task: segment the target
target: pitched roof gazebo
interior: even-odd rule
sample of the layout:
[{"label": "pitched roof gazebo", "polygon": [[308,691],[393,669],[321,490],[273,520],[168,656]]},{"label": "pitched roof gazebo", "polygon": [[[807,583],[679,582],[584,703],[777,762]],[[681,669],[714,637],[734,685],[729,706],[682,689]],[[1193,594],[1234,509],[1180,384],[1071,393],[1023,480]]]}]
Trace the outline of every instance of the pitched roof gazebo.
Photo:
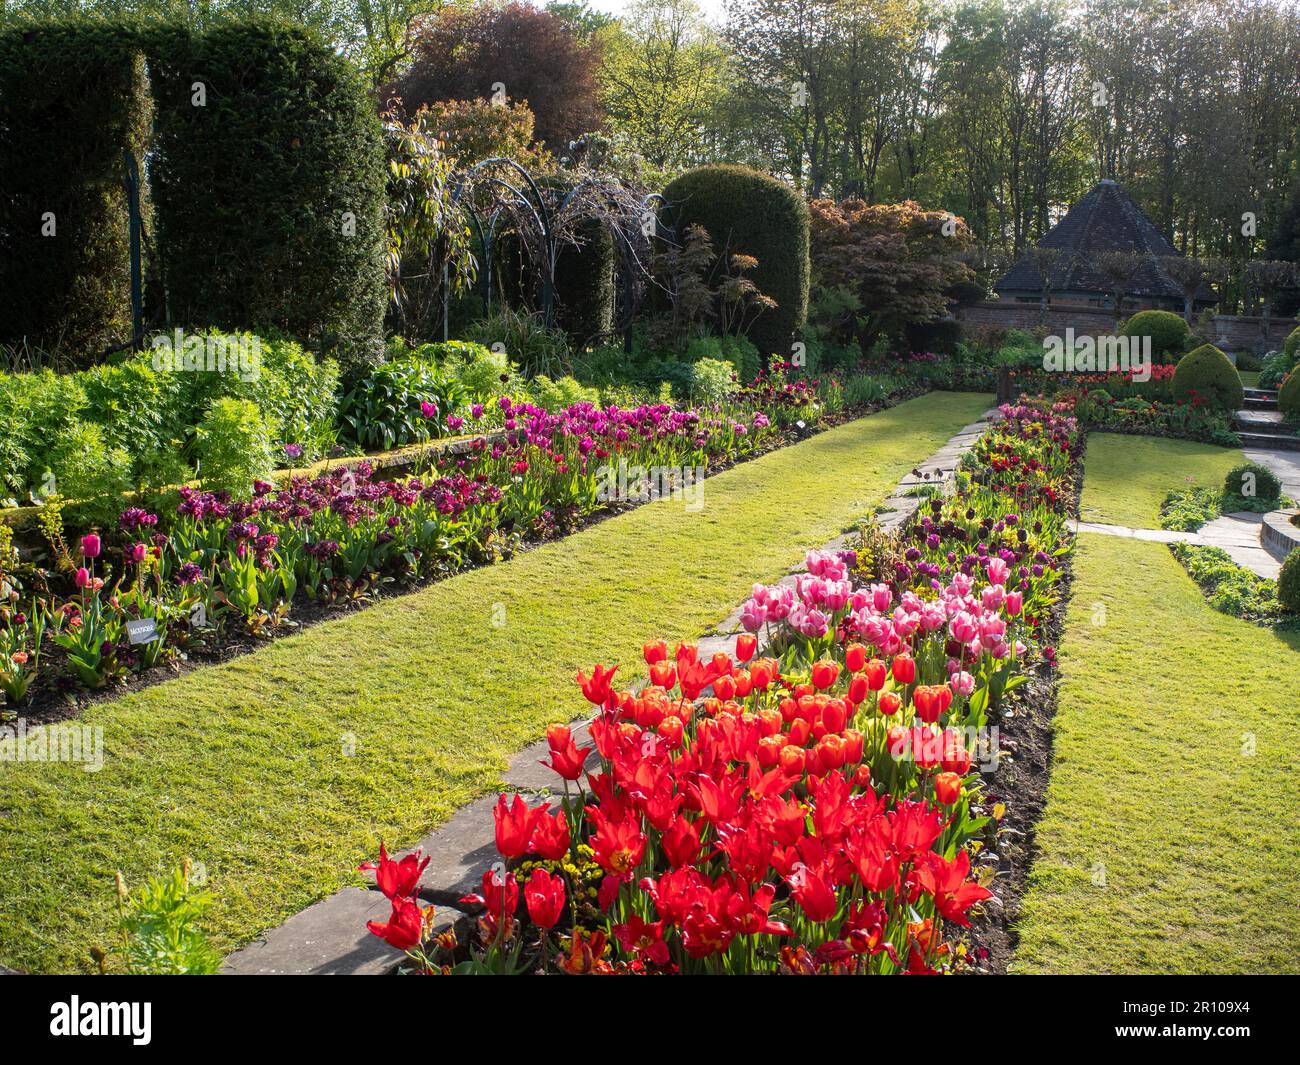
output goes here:
[{"label": "pitched roof gazebo", "polygon": [[[1063,303],[1111,307],[1114,284],[1099,265],[1099,258],[1107,253],[1118,252],[1135,255],[1140,261],[1125,285],[1124,299],[1141,307],[1183,311],[1185,290],[1163,267],[1161,259],[1181,256],[1116,180],[1104,179],[1073,206],[1061,221],[1046,234],[1037,247],[1057,252],[1048,269],[1049,299]],[[993,287],[1001,300],[1039,304],[1043,298],[1043,277],[1033,252],[1022,257]],[[1199,306],[1213,302],[1213,292],[1206,288],[1195,302]]]}]

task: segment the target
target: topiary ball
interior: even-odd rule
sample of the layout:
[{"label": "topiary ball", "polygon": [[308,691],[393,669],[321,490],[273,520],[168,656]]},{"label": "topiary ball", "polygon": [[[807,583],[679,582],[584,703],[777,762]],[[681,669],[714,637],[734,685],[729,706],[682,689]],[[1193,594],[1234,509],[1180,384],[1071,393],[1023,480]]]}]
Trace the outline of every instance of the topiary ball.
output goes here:
[{"label": "topiary ball", "polygon": [[1126,337],[1149,337],[1153,355],[1156,359],[1183,352],[1185,341],[1191,329],[1180,315],[1165,310],[1145,310],[1134,314],[1127,322],[1121,332]]},{"label": "topiary ball", "polygon": [[1274,473],[1266,467],[1254,462],[1246,462],[1237,466],[1226,475],[1224,486],[1225,494],[1235,499],[1246,500],[1276,500],[1280,496],[1282,487],[1280,481]]},{"label": "topiary ball", "polygon": [[1285,414],[1294,415],[1300,415],[1300,370],[1292,370],[1288,376],[1284,379],[1279,390],[1278,401],[1280,411]]},{"label": "topiary ball", "polygon": [[1295,549],[1288,555],[1281,568],[1277,583],[1277,597],[1284,610],[1293,613],[1300,613],[1300,549]]},{"label": "topiary ball", "polygon": [[1291,357],[1293,365],[1299,357],[1300,359],[1300,325],[1291,332],[1285,341],[1283,349],[1286,354]]},{"label": "topiary ball", "polygon": [[1183,356],[1177,365],[1172,380],[1172,392],[1175,399],[1181,402],[1192,402],[1195,398],[1216,409],[1237,410],[1244,404],[1244,393],[1240,378],[1234,366],[1224,353],[1216,347],[1206,344]]}]

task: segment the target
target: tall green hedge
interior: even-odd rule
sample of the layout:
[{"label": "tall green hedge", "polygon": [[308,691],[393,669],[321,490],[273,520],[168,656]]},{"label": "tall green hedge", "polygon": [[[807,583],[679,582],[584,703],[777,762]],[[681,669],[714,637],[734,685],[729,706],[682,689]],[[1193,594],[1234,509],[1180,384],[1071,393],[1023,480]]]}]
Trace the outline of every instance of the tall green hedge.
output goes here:
[{"label": "tall green hedge", "polygon": [[374,106],[356,72],[324,42],[296,26],[258,20],[216,26],[199,35],[177,26],[149,31],[147,48],[158,116],[155,155],[151,167],[164,281],[172,320],[186,325],[231,328],[276,327],[352,358],[361,346],[379,356],[385,300],[383,209],[385,170],[381,132]]},{"label": "tall green hedge", "polygon": [[779,306],[760,315],[748,335],[764,356],[772,354],[788,357],[806,322],[809,284],[809,222],[806,204],[795,190],[766,175],[738,165],[705,166],[682,175],[666,186],[663,194],[669,205],[669,218],[680,233],[693,224],[701,224],[708,231],[719,254],[748,254],[758,259],[758,266],[748,275],[763,293],[773,298]]},{"label": "tall green hedge", "polygon": [[[118,26],[71,21],[0,31],[0,343],[31,343],[80,365],[89,365],[104,349],[129,338],[131,327],[128,218],[124,179],[124,153],[129,149],[142,161],[152,116],[144,58],[132,34]],[[46,233],[52,216],[53,236]]]},{"label": "tall green hedge", "polygon": [[612,333],[614,323],[615,301],[616,259],[614,240],[609,227],[595,218],[579,223],[578,236],[582,242],[580,246],[564,245],[558,254],[555,275],[556,315],[557,324],[577,343],[587,343]]}]

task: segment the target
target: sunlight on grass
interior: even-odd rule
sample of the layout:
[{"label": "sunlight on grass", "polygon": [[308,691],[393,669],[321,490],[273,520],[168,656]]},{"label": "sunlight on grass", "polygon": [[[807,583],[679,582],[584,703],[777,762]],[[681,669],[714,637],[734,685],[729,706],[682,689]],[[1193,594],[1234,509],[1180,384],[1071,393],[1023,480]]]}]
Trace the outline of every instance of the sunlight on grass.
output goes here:
[{"label": "sunlight on grass", "polygon": [[[1300,633],[1281,635],[1215,612],[1165,546],[1084,533],[1075,564],[1076,577],[1060,659],[1063,675],[1047,807],[1037,833],[1037,857],[1021,921],[1016,972],[1262,973],[1300,970],[1293,929],[1300,893],[1293,866],[1300,843],[1300,821],[1291,812],[1300,759],[1294,740],[1300,717],[1292,678],[1300,667]],[[1115,514],[1134,503],[1094,489]],[[1123,440],[1094,436],[1089,443],[1089,476],[1098,443]]]},{"label": "sunlight on grass", "polygon": [[1221,487],[1228,471],[1245,459],[1240,450],[1186,441],[1095,432],[1088,438],[1084,489],[1081,507],[1081,520],[1143,528],[1159,528],[1159,508],[1171,490],[1190,486]]}]

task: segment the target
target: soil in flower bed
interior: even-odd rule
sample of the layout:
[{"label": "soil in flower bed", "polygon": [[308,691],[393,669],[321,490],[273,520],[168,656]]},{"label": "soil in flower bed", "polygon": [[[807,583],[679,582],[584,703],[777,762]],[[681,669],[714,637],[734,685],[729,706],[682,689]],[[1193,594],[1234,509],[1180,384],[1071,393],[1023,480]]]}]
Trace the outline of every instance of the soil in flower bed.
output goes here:
[{"label": "soil in flower bed", "polygon": [[[1052,764],[1054,721],[1058,703],[1059,669],[1040,664],[1022,687],[1012,694],[998,724],[1001,755],[996,773],[986,779],[985,813],[1001,802],[1006,810],[1000,820],[990,821],[987,848],[977,857],[977,865],[991,865],[992,853],[997,855],[995,880],[992,885],[997,902],[991,900],[971,916],[971,929],[965,938],[975,962],[971,973],[1006,975],[1018,943],[1017,924],[1031,866],[1036,857],[1035,831],[1044,809]],[[1056,647],[1062,637],[1073,583],[1073,551],[1064,558],[1059,598],[1042,625],[1045,645]],[[1084,454],[1080,453],[1074,473],[1069,513],[1077,519],[1083,484]]]},{"label": "soil in flower bed", "polygon": [[[257,650],[276,638],[295,634],[305,628],[359,611],[380,600],[406,595],[467,570],[512,558],[539,545],[555,541],[646,504],[640,501],[613,501],[585,516],[568,521],[548,534],[514,538],[495,555],[418,579],[386,581],[371,588],[363,599],[325,604],[300,597],[294,601],[290,621],[256,636],[232,628],[209,634],[206,644],[191,651],[185,659],[138,673],[133,673],[109,689],[92,693],[77,687],[71,677],[61,674],[54,684],[37,687],[23,706],[0,706],[0,712],[21,715],[31,727],[74,718],[96,703],[109,701],[200,669],[226,662]],[[815,425],[781,430],[764,444],[747,453],[710,462],[706,478],[851,421],[873,414],[928,393],[928,388],[909,386],[884,400],[828,415]]]}]

